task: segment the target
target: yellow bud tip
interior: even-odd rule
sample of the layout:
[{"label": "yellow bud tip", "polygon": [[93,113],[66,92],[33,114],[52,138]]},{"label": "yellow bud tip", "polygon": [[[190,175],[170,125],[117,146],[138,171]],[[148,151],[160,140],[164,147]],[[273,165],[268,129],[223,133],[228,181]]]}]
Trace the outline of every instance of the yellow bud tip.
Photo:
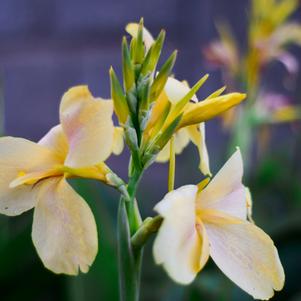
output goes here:
[{"label": "yellow bud tip", "polygon": [[[242,101],[246,99],[247,98],[247,94],[245,93],[234,92],[234,93],[225,94],[224,96],[231,96],[232,99],[234,99],[234,103],[238,103],[237,104]],[[222,94],[221,98],[223,96]]]}]

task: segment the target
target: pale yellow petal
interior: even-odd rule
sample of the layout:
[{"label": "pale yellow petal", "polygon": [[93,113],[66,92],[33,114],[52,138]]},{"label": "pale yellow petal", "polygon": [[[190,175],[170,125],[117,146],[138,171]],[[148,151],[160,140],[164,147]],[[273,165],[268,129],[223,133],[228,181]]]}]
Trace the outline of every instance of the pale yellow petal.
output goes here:
[{"label": "pale yellow petal", "polygon": [[242,219],[246,219],[247,212],[246,199],[246,192],[245,188],[242,183],[243,165],[240,150],[238,149],[225,164],[212,180],[206,187],[206,188],[199,193],[198,198],[198,207],[205,209],[216,209]]},{"label": "pale yellow petal", "polygon": [[124,148],[124,141],[123,137],[124,131],[122,127],[116,127],[114,128],[113,145],[112,150],[113,154],[117,155],[121,154]]},{"label": "pale yellow petal", "polygon": [[[164,88],[164,90],[168,98],[171,103],[175,104],[179,101],[185,96],[189,93],[190,89],[188,85],[174,78],[170,77],[169,77]],[[192,98],[193,101],[198,102],[196,95],[195,94]]]},{"label": "pale yellow petal", "polygon": [[185,284],[192,282],[200,268],[201,256],[201,240],[195,226],[196,221],[195,210],[195,199],[197,191],[197,186],[192,185],[188,185],[182,187],[167,194],[162,201],[157,204],[155,209],[164,219],[154,243],[153,252],[156,264],[162,264],[171,278],[178,283]]},{"label": "pale yellow petal", "polygon": [[189,133],[191,141],[197,146],[199,153],[200,160],[199,167],[199,168],[204,175],[212,176],[211,175],[209,161],[209,157],[205,139],[205,123],[202,123],[198,125],[194,125],[187,127],[187,129]]},{"label": "pale yellow petal", "polygon": [[169,161],[170,155],[170,142],[168,142],[158,154],[156,158],[156,162],[163,163]]},{"label": "pale yellow petal", "polygon": [[68,153],[69,148],[67,138],[63,131],[62,127],[61,125],[57,125],[50,129],[50,130],[37,144],[42,145],[56,152],[61,156],[63,161],[64,161]]},{"label": "pale yellow petal", "polygon": [[62,174],[62,171],[58,169],[48,169],[50,170],[42,171],[30,172],[23,175],[22,176],[23,172],[12,181],[9,185],[10,188],[15,188],[19,186],[24,184],[28,185],[33,185],[45,178],[47,178],[60,175]]},{"label": "pale yellow petal", "polygon": [[71,167],[83,167],[93,165],[105,160],[111,154],[113,142],[114,129],[112,119],[113,109],[113,105],[112,101],[106,101],[98,98],[94,98],[86,86],[79,86],[69,89],[64,95],[60,107],[60,118],[63,130],[67,137],[69,145],[69,152],[66,159],[65,164]]},{"label": "pale yellow petal", "polygon": [[96,224],[92,212],[87,204],[71,187],[64,178],[53,178],[55,179],[45,180],[41,188],[38,197],[38,202],[34,212],[32,235],[33,242],[42,261],[45,267],[56,273],[62,273],[70,275],[77,275],[79,270],[86,273],[93,262],[97,253],[98,248]]},{"label": "pale yellow petal", "polygon": [[[152,36],[148,30],[144,27],[143,30],[143,40],[145,45],[146,51],[148,51],[154,42],[154,40]],[[138,34],[139,24],[137,23],[130,23],[126,25],[126,30],[132,37],[136,38]]]},{"label": "pale yellow petal", "polygon": [[210,255],[209,241],[205,226],[201,220],[197,220],[196,224],[196,228],[199,235],[199,237],[201,244],[200,251],[198,251],[200,255],[199,263],[199,267],[198,271],[199,271],[204,267],[208,260]]},{"label": "pale yellow petal", "polygon": [[274,295],[274,290],[282,290],[284,283],[284,272],[277,251],[271,238],[258,227],[246,221],[239,220],[239,222],[234,224],[230,223],[205,223],[205,227],[207,232],[210,244],[210,255],[217,265],[227,277],[231,279],[234,283],[256,299],[267,300]]},{"label": "pale yellow petal", "polygon": [[[189,135],[186,128],[179,130],[175,135],[174,146],[176,155],[177,155],[181,154],[184,149],[188,144],[190,140],[189,139]],[[168,142],[162,150],[161,150],[156,159],[157,162],[165,162],[169,160],[170,156],[170,142]]]},{"label": "pale yellow petal", "polygon": [[48,149],[25,139],[10,137],[2,137],[0,140],[0,167],[1,171],[0,178],[0,213],[8,215],[18,215],[34,207],[36,202],[36,189],[31,185],[24,185],[14,188],[9,188],[10,183],[17,178],[20,174],[23,175],[33,172],[47,171],[60,162],[58,157]]}]

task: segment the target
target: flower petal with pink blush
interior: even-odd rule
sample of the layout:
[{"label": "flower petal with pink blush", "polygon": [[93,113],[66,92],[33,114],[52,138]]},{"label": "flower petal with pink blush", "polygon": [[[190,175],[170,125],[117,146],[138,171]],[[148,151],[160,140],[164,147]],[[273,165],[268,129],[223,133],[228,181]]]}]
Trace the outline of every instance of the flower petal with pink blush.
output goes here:
[{"label": "flower petal with pink blush", "polygon": [[34,213],[32,236],[33,242],[42,261],[45,267],[56,273],[62,273],[70,275],[77,275],[80,270],[85,273],[88,271],[96,256],[98,248],[97,231],[94,217],[88,205],[73,189],[64,178],[54,178],[49,180],[45,180],[40,189],[38,200]]},{"label": "flower petal with pink blush", "polygon": [[197,190],[197,186],[191,185],[187,185],[168,193],[163,200],[156,205],[155,209],[164,219],[154,243],[153,252],[156,264],[162,264],[171,278],[178,283],[185,284],[192,282],[200,268],[200,264],[204,262],[201,259],[202,241],[196,228],[195,201]]},{"label": "flower petal with pink blush", "polygon": [[284,284],[284,272],[276,249],[273,242],[269,236],[259,228],[250,222],[244,221],[237,219],[238,223],[233,223],[233,217],[231,217],[228,224],[223,221],[220,223],[214,219],[210,222],[206,221],[204,224],[208,235],[210,246],[210,256],[225,275],[241,288],[256,299],[267,300],[271,298],[274,294],[274,290],[278,291],[282,289]]},{"label": "flower petal with pink blush", "polygon": [[243,169],[242,157],[239,149],[238,149],[225,164],[208,185],[198,194],[198,207],[205,209],[215,209],[242,219],[246,219],[247,214],[246,195],[246,190],[242,183]]},{"label": "flower petal with pink blush", "polygon": [[57,125],[50,129],[50,130],[38,143],[38,144],[46,147],[56,152],[62,157],[63,161],[64,161],[68,153],[68,149],[69,149],[67,138],[63,131],[62,127],[61,125]]},{"label": "flower petal with pink blush", "polygon": [[63,96],[60,107],[60,118],[63,130],[67,138],[69,145],[69,151],[65,163],[65,165],[76,168],[94,165],[103,161],[106,160],[112,151],[114,128],[112,119],[113,109],[113,105],[112,101],[93,97],[86,86],[77,86],[67,91]]},{"label": "flower petal with pink blush", "polygon": [[10,183],[18,177],[21,173],[22,175],[33,172],[46,172],[52,168],[55,165],[59,163],[59,158],[53,152],[46,148],[37,144],[22,138],[6,137],[2,137],[0,140],[0,167],[1,171],[0,178],[0,213],[7,215],[18,215],[33,208],[36,203],[36,188],[31,185],[24,185],[14,188],[9,187]]}]

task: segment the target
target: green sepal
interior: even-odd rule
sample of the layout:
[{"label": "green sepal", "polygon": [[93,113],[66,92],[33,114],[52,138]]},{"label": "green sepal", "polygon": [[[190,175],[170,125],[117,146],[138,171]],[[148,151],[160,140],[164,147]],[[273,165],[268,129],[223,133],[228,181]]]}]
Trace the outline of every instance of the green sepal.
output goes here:
[{"label": "green sepal", "polygon": [[140,64],[143,62],[145,51],[145,47],[143,41],[143,23],[143,18],[140,19],[138,31],[136,39],[136,46],[134,59],[134,63],[136,64]]},{"label": "green sepal", "polygon": [[125,136],[125,140],[131,151],[137,151],[138,149],[138,140],[135,128],[130,124],[132,123],[128,121],[125,125],[124,128]]},{"label": "green sepal", "polygon": [[130,89],[126,92],[126,100],[129,110],[132,115],[136,115],[137,111],[137,98],[136,91],[137,91],[134,87]]},{"label": "green sepal", "polygon": [[144,131],[151,116],[151,110],[141,110],[140,113],[140,127],[141,131]]},{"label": "green sepal", "polygon": [[126,98],[124,95],[123,90],[115,73],[112,67],[111,66],[109,73],[110,73],[111,93],[111,98],[113,99],[114,107],[115,112],[118,118],[120,124],[124,124],[126,121],[129,115],[129,109],[127,103]]},{"label": "green sepal", "polygon": [[135,87],[135,73],[134,66],[131,60],[130,54],[127,42],[126,37],[123,37],[122,44],[122,66],[123,74],[124,88],[126,92]]},{"label": "green sepal", "polygon": [[133,249],[136,250],[141,249],[147,242],[152,235],[158,231],[164,219],[160,216],[156,216],[154,217],[147,217],[143,222],[131,239]]},{"label": "green sepal", "polygon": [[162,133],[158,133],[156,138],[151,144],[147,146],[145,151],[143,153],[142,159],[143,165],[145,168],[152,164],[155,160],[156,156],[163,148],[171,138],[175,131],[183,115],[184,114],[181,114],[175,118],[164,130]]},{"label": "green sepal", "polygon": [[137,41],[136,38],[133,37],[131,40],[130,45],[130,57],[133,58],[135,57],[136,49],[136,45]]},{"label": "green sepal", "polygon": [[176,103],[171,113],[171,114],[176,115],[178,115],[183,110],[186,105],[192,98],[195,94],[205,82],[207,79],[209,75],[207,74],[201,78],[190,90],[181,100]]},{"label": "green sepal", "polygon": [[156,137],[159,132],[163,127],[170,112],[172,106],[170,102],[168,101],[165,105],[165,106],[162,113],[161,118],[157,121],[152,129],[152,137]]},{"label": "green sepal", "polygon": [[149,99],[150,95],[150,74],[148,74],[144,76],[140,76],[137,82],[136,88],[137,90],[137,96],[139,100],[139,110],[144,110],[148,108]]},{"label": "green sepal", "polygon": [[162,149],[170,139],[171,137],[174,133],[183,115],[184,114],[181,114],[175,118],[165,129],[159,136],[156,142],[155,141],[155,145],[159,147],[159,149]]},{"label": "green sepal", "polygon": [[172,54],[167,60],[162,67],[160,71],[154,80],[154,81],[151,87],[150,97],[151,101],[155,101],[162,91],[166,83],[168,78],[170,75],[176,60],[177,53],[176,49]]},{"label": "green sepal", "polygon": [[141,70],[141,74],[144,75],[148,73],[152,73],[154,72],[161,54],[161,51],[164,43],[165,37],[165,31],[161,30],[156,40],[151,47],[148,52],[144,60]]},{"label": "green sepal", "polygon": [[143,155],[142,159],[142,163],[145,169],[149,167],[151,164],[155,162],[157,155],[160,151],[159,147],[155,146],[154,145],[151,152],[147,152]]},{"label": "green sepal", "polygon": [[227,86],[224,86],[219,89],[215,91],[206,98],[207,99],[211,99],[219,96],[225,91],[226,87]]}]

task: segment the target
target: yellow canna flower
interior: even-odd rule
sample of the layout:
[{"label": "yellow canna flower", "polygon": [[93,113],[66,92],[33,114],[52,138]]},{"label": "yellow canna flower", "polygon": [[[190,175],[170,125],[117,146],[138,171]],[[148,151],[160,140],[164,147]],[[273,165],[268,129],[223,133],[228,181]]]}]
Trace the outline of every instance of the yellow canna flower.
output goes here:
[{"label": "yellow canna flower", "polygon": [[286,105],[274,111],[271,115],[271,121],[275,123],[293,122],[294,121],[300,120],[301,116],[301,110],[300,106],[290,105]]},{"label": "yellow canna flower", "polygon": [[247,207],[248,193],[241,182],[243,171],[242,161],[240,152],[238,149],[220,171],[205,188],[192,185],[187,185],[168,193],[161,202],[156,205],[155,209],[164,219],[155,241],[153,251],[154,257],[157,264],[162,264],[171,278],[180,284],[187,284],[193,281],[198,272],[203,268],[210,256],[225,275],[241,288],[256,299],[266,300],[272,297],[275,291],[282,290],[284,283],[284,272],[277,251],[271,238],[259,228],[247,220],[248,209]]},{"label": "yellow canna flower", "polygon": [[[203,121],[207,116],[214,117],[216,113],[226,108],[223,106],[229,106],[231,102],[235,104],[241,101],[245,96],[244,94],[234,93],[220,96],[224,89],[222,88],[211,95],[203,101],[199,102],[195,94],[190,101],[183,109],[183,116],[180,122],[178,131],[175,135],[175,150],[176,154],[181,153],[184,148],[188,145],[189,141],[193,142],[197,147],[199,152],[200,162],[199,167],[203,174],[207,175],[211,175],[209,164],[208,152],[205,141],[205,123]],[[163,108],[168,100],[172,105],[170,110],[170,114],[172,117],[173,108],[176,108],[177,103],[189,93],[190,89],[188,85],[173,78],[169,78],[165,86],[163,94],[157,101],[154,107],[150,121],[150,125],[155,124],[162,115],[162,108],[160,111],[159,106]],[[169,142],[159,154],[157,158],[157,162],[166,162],[169,158]],[[215,107],[215,103],[219,103],[219,108],[210,108],[211,104]],[[208,78],[205,75],[204,81]],[[165,124],[168,124],[168,118]],[[149,128],[147,126],[146,133]]]},{"label": "yellow canna flower", "polygon": [[[247,96],[245,94],[237,93],[232,93],[220,96],[224,88],[218,90],[204,100],[199,102],[196,95],[192,95],[190,100],[187,96],[192,91],[185,82],[181,82],[171,77],[169,77],[162,92],[154,102],[152,109],[150,118],[143,133],[143,141],[146,145],[157,138],[180,114],[182,116],[175,135],[175,153],[179,155],[191,140],[198,148],[200,159],[199,169],[206,175],[211,175],[209,164],[208,152],[205,141],[205,126],[204,121],[211,119],[238,104]],[[158,155],[156,161],[159,162],[164,162],[169,160],[170,150],[170,142],[168,142]],[[148,30],[144,28],[143,36],[146,49],[150,48],[154,41]],[[139,26],[137,23],[131,23],[126,26],[126,31],[134,37],[137,37]],[[208,77],[206,74],[198,83],[198,88],[204,84]]]},{"label": "yellow canna flower", "polygon": [[226,23],[217,23],[217,29],[221,40],[216,40],[211,43],[204,49],[203,53],[207,61],[212,65],[216,67],[220,67],[227,68],[232,76],[236,76],[240,70],[240,58],[238,45],[236,40],[229,27]]},{"label": "yellow canna flower", "polygon": [[99,99],[93,97],[86,86],[78,86],[71,89],[64,94],[60,106],[60,124],[51,129],[37,144],[22,138],[6,137],[0,138],[0,164],[1,168],[0,187],[0,213],[11,216],[17,215],[34,208],[32,235],[34,245],[45,267],[56,273],[63,273],[75,276],[80,271],[87,272],[94,260],[98,250],[97,231],[94,217],[87,203],[73,189],[67,182],[66,178],[76,176],[94,178],[105,181],[108,168],[103,162],[110,154],[112,150],[114,128],[112,120],[113,108],[112,102]]}]

